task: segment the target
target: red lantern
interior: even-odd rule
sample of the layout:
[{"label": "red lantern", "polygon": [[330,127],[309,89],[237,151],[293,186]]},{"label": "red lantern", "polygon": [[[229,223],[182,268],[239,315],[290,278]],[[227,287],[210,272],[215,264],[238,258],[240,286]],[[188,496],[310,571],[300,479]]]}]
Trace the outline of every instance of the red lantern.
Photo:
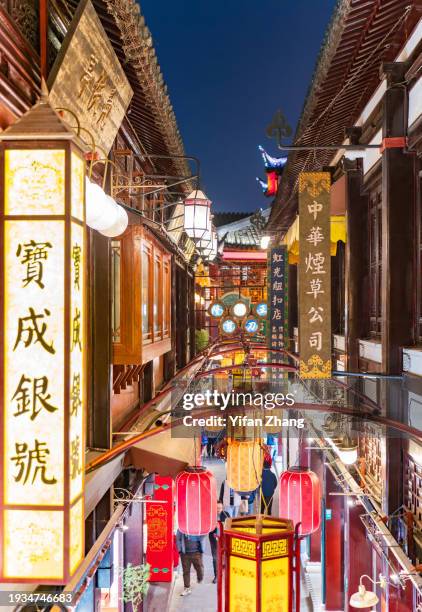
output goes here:
[{"label": "red lantern", "polygon": [[317,475],[308,468],[300,467],[292,467],[281,474],[280,479],[279,504],[279,515],[290,519],[294,522],[295,526],[300,522],[299,534],[303,536],[308,535],[318,530],[321,518],[320,483]]},{"label": "red lantern", "polygon": [[278,185],[278,176],[276,172],[274,171],[270,171],[268,172],[267,173],[267,190],[265,195],[269,196],[273,196],[277,193]]},{"label": "red lantern", "polygon": [[178,526],[181,532],[187,535],[203,535],[207,534],[215,529],[217,522],[217,484],[214,475],[204,467],[188,467],[176,477],[177,516]]}]

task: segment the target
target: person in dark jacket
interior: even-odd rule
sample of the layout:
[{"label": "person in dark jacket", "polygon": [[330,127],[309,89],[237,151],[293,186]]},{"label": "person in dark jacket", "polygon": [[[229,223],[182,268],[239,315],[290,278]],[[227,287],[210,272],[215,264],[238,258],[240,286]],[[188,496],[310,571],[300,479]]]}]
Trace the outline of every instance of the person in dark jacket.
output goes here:
[{"label": "person in dark jacket", "polygon": [[277,486],[277,477],[271,469],[272,462],[270,458],[264,459],[264,465],[262,474],[261,489],[261,513],[271,515],[273,498],[274,492]]},{"label": "person in dark jacket", "polygon": [[[214,575],[213,583],[216,583],[217,579],[217,561],[218,533],[218,526],[214,530],[209,533],[209,539],[211,550],[213,563]],[[217,520],[224,523],[227,518],[231,518],[229,512],[225,511],[222,501],[218,501],[217,506]]]},{"label": "person in dark jacket", "polygon": [[185,596],[191,594],[190,579],[190,570],[192,564],[196,571],[198,585],[202,582],[204,574],[203,556],[204,550],[204,544],[205,536],[188,536],[177,530],[176,539],[177,548],[179,552],[181,560],[183,572],[184,589],[180,596]]}]

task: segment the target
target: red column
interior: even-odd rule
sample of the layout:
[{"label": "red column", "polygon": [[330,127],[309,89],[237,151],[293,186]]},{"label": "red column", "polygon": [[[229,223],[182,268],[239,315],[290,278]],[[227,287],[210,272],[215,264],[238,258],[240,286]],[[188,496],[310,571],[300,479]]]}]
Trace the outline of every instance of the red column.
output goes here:
[{"label": "red column", "polygon": [[[317,531],[310,536],[310,562],[321,562],[321,526]],[[323,482],[324,464],[323,464],[321,451],[314,450],[310,451],[311,455],[310,460],[310,466],[311,470],[315,472],[319,479],[322,484]]]},{"label": "red column", "polygon": [[325,526],[326,532],[326,611],[333,611],[343,610],[344,571],[343,554],[344,501],[344,497],[340,495],[330,495],[331,492],[340,492],[329,469],[327,467],[326,472],[326,522]]},{"label": "red column", "polygon": [[[348,506],[347,510],[348,518],[348,546],[345,552],[346,568],[348,579],[348,592],[346,596],[347,599],[345,608],[347,612],[355,612],[355,608],[350,607],[349,602],[351,595],[357,592],[361,575],[367,575],[372,576],[372,547],[366,535],[365,527],[360,519],[360,515],[365,513],[364,508],[359,504],[355,506]],[[366,582],[364,586],[370,586]]]}]

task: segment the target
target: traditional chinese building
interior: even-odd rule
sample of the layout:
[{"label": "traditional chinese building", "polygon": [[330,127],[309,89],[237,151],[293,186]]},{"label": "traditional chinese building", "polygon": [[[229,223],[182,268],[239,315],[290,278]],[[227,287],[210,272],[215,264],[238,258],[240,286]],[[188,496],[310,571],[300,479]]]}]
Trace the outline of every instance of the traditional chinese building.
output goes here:
[{"label": "traditional chinese building", "polygon": [[[421,339],[421,281],[420,118],[422,111],[420,92],[421,27],[419,2],[366,3],[345,1],[336,7],[293,141],[299,150],[291,150],[273,205],[267,230],[279,233],[289,258],[289,301],[291,349],[302,368],[304,356],[324,354],[345,392],[317,380],[311,381],[307,389],[317,397],[354,409],[354,420],[336,416],[322,427],[313,427],[296,443],[290,440],[300,455],[300,464],[310,466],[325,484],[323,533],[311,536],[308,551],[310,566],[321,568],[322,601],[326,610],[352,610],[350,599],[364,573],[377,582],[379,574],[406,576],[401,587],[375,587],[382,610],[417,610],[421,604],[421,578],[415,569],[420,559],[418,480],[421,467],[421,439],[411,427],[416,425],[422,398]],[[355,466],[328,465],[319,444],[309,444],[309,439],[332,440],[351,426],[353,442],[347,444],[356,461]],[[370,402],[378,406],[385,426],[367,421],[364,416]],[[400,437],[387,427],[397,419],[408,433]],[[320,321],[331,305],[331,322],[327,327]],[[364,493],[356,498],[350,492],[360,489]]]},{"label": "traditional chinese building", "polygon": [[[86,271],[88,341],[86,354],[87,378],[86,448],[78,448],[88,463],[125,438],[129,429],[142,430],[155,414],[149,403],[194,356],[194,277],[192,257],[194,246],[183,231],[179,203],[192,189],[195,169],[186,157],[167,89],[156,57],[151,34],[136,2],[59,2],[35,9],[31,2],[3,3],[0,7],[3,69],[0,76],[0,123],[3,130],[12,125],[40,98],[42,74],[49,89],[49,104],[84,144],[87,174],[92,182],[100,184],[127,213],[127,229],[113,238],[88,228],[86,261],[75,250],[74,261]],[[122,587],[117,567],[123,563],[141,564],[144,560],[142,524],[145,519],[145,504],[129,502],[144,495],[146,476],[168,461],[167,474],[189,463],[193,445],[172,444],[166,439],[154,441],[154,449],[134,449],[124,465],[124,453],[86,477],[84,483],[85,559],[64,589],[75,592],[82,609],[93,609],[99,604],[106,609],[115,606]],[[17,412],[36,418],[41,410],[54,416],[56,408],[45,378],[22,377],[13,394]],[[22,243],[18,248],[25,274],[22,284],[41,289],[48,278],[42,267],[54,242],[42,238],[37,242]],[[53,482],[47,459],[52,451],[39,442],[34,449],[25,448],[40,465],[25,465],[25,449],[21,444],[11,461],[17,474],[16,487],[22,486],[40,477],[45,485]],[[50,351],[54,348],[40,317],[48,314],[29,309],[26,319],[22,316],[17,344],[36,341]],[[81,347],[81,322],[75,317],[71,341],[76,348]],[[75,380],[71,391],[76,412],[80,401]],[[34,385],[30,400],[29,382]],[[23,587],[33,591],[37,584]]]}]

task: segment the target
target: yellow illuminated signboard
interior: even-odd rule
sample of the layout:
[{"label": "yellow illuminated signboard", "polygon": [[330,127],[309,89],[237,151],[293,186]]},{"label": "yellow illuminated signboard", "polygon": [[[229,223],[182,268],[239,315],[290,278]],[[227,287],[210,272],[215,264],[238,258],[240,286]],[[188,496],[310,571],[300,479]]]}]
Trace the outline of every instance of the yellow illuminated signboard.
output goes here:
[{"label": "yellow illuminated signboard", "polygon": [[84,526],[84,430],[86,395],[86,326],[85,283],[86,256],[84,206],[85,161],[70,139],[44,145],[39,141],[35,148],[5,139],[3,147],[2,183],[4,187],[1,226],[3,235],[1,305],[3,326],[1,415],[2,427],[1,547],[1,582],[25,581],[40,584],[66,584],[83,558]]}]

